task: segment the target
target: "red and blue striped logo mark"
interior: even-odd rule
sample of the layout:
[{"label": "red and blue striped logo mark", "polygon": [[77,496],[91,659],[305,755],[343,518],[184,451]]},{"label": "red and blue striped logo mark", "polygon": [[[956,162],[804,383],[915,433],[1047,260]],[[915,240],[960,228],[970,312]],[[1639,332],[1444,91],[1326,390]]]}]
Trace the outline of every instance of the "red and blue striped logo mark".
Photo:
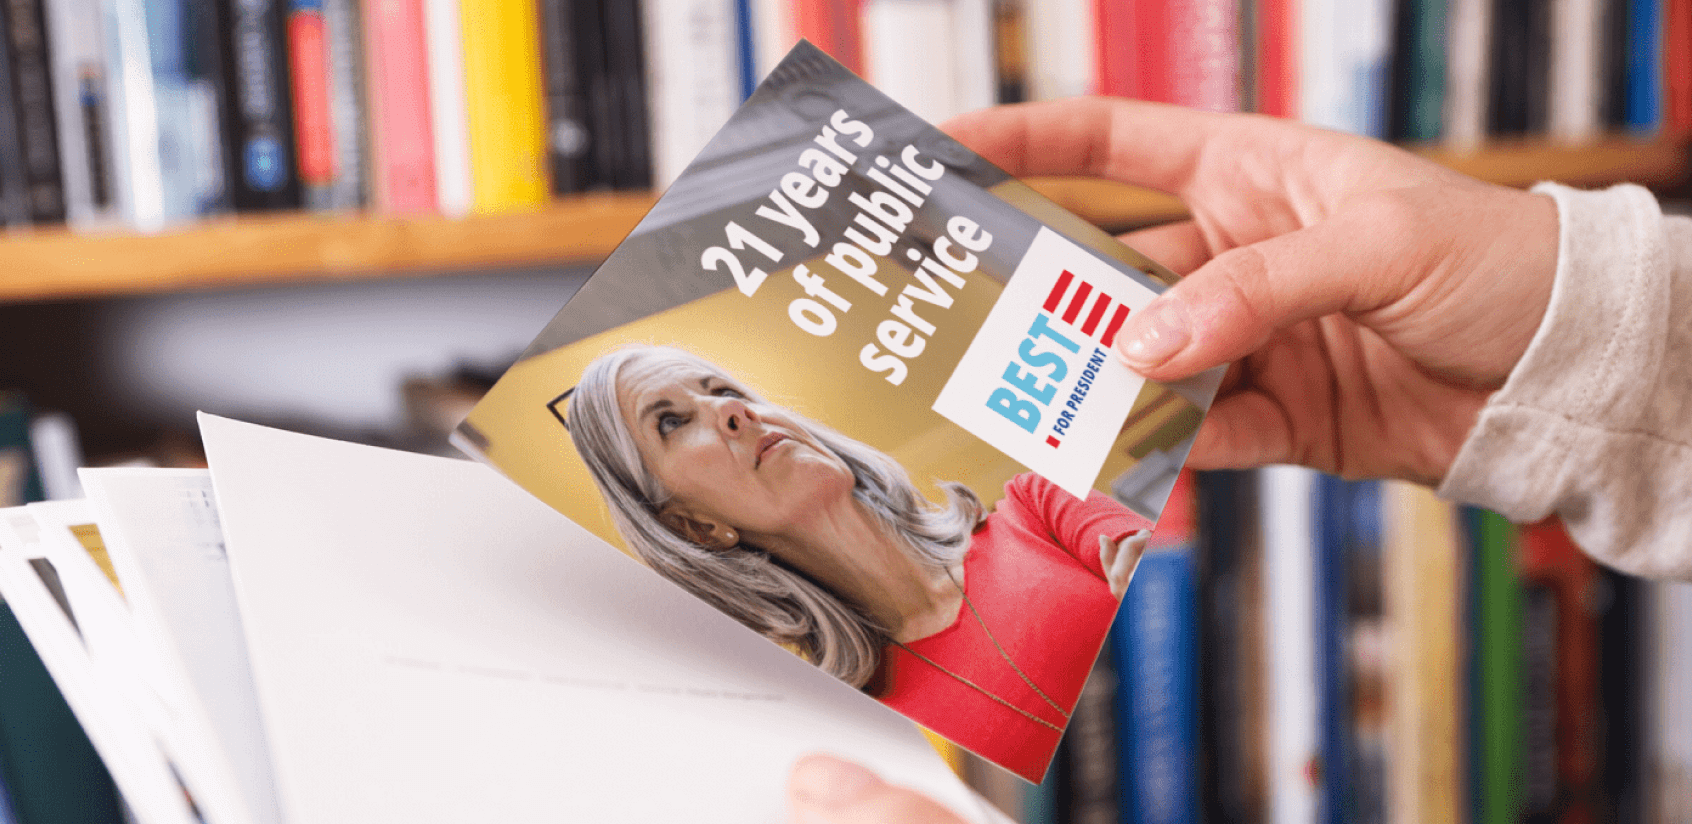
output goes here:
[{"label": "red and blue striped logo mark", "polygon": [[[1106,347],[1111,346],[1117,333],[1129,314],[1130,308],[1101,291],[1095,292],[1091,283],[1077,278],[1071,271],[1064,269],[1041,307],[1047,312],[1055,315],[1068,297],[1068,302],[1060,317],[1063,322]],[[1080,324],[1076,323],[1083,315],[1085,309],[1085,318]],[[1093,298],[1091,308],[1087,308],[1089,298]],[[1102,321],[1104,330],[1099,330]],[[1072,283],[1075,287],[1071,294]]]}]

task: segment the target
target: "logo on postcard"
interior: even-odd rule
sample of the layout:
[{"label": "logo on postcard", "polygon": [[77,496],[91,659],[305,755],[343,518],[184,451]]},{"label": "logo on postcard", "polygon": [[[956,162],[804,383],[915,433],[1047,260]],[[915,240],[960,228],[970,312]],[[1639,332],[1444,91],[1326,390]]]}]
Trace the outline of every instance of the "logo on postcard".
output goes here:
[{"label": "logo on postcard", "polygon": [[932,409],[1077,497],[1086,497],[1145,381],[1109,353],[1116,335],[1132,312],[1144,308],[1157,294],[1051,229],[1042,228],[937,398]]}]

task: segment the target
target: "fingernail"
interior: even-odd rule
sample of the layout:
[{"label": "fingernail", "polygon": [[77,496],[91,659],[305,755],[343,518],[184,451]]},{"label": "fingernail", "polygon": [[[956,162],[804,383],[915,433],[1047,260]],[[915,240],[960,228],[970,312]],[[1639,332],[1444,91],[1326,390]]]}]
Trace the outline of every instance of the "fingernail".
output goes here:
[{"label": "fingernail", "polygon": [[1159,299],[1153,301],[1147,308],[1131,316],[1118,343],[1119,354],[1132,366],[1147,367],[1158,365],[1172,357],[1190,342],[1190,331],[1186,312],[1178,302]]},{"label": "fingernail", "polygon": [[881,784],[880,778],[870,771],[856,764],[824,755],[811,755],[800,761],[795,767],[790,780],[790,787],[795,800],[812,805],[831,809],[848,805],[864,797],[872,789]]}]

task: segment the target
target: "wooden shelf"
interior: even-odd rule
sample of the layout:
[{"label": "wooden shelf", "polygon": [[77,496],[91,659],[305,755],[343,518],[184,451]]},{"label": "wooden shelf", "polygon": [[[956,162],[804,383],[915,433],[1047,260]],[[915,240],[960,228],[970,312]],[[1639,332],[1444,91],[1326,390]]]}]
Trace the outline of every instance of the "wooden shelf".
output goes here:
[{"label": "wooden shelf", "polygon": [[[1625,181],[1658,188],[1671,188],[1685,183],[1692,174],[1692,135],[1679,135],[1648,139],[1617,137],[1580,145],[1562,145],[1539,140],[1500,142],[1465,150],[1434,146],[1409,148],[1419,154],[1470,176],[1504,185],[1524,188],[1547,179],[1578,186],[1601,186]],[[1105,228],[1118,231],[1183,217],[1187,212],[1179,200],[1167,195],[1099,180],[1030,180],[1032,186],[1064,207]]]},{"label": "wooden shelf", "polygon": [[1657,188],[1670,188],[1686,182],[1692,157],[1692,135],[1681,134],[1652,138],[1615,137],[1579,146],[1526,140],[1495,144],[1466,151],[1435,147],[1418,149],[1419,153],[1463,173],[1500,184],[1522,187],[1549,180],[1579,186],[1602,186],[1626,181]]},{"label": "wooden shelf", "polygon": [[653,204],[652,195],[642,194],[600,194],[570,198],[536,211],[459,219],[328,214],[293,214],[219,219],[156,234],[115,233],[85,234],[62,229],[26,232],[0,238],[0,302],[205,289],[285,282],[332,281],[600,259],[612,251]]},{"label": "wooden shelf", "polygon": [[[112,233],[88,234],[59,229],[22,232],[0,237],[0,302],[20,302],[298,282],[312,282],[442,273],[488,268],[593,261],[606,256],[651,208],[653,197],[643,194],[595,194],[565,199],[538,211],[461,219],[298,214],[220,219],[157,234]],[[1580,185],[1600,185],[1624,180],[1663,188],[1685,182],[1689,168],[1687,136],[1651,140],[1613,139],[1576,147],[1537,142],[1492,145],[1465,152],[1433,147],[1418,152],[1472,176],[1520,187],[1545,179]],[[1030,181],[1041,192],[1095,224],[1118,230],[1179,218],[1186,211],[1177,198],[1098,180],[1048,179]]]}]

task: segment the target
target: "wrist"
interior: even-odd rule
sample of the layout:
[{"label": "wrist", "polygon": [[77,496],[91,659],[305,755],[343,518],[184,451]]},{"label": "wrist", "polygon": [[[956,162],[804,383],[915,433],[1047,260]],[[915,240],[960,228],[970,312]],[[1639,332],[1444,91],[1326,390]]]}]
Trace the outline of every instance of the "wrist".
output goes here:
[{"label": "wrist", "polygon": [[1447,497],[1484,506],[1521,522],[1545,517],[1595,469],[1578,470],[1569,457],[1583,451],[1581,443],[1607,431],[1650,429],[1655,385],[1650,370],[1662,364],[1670,301],[1665,280],[1663,220],[1652,195],[1641,187],[1626,185],[1589,193],[1554,184],[1540,184],[1534,193],[1555,200],[1559,219],[1556,269],[1542,318],[1499,390],[1491,395],[1453,461],[1440,490]]}]

